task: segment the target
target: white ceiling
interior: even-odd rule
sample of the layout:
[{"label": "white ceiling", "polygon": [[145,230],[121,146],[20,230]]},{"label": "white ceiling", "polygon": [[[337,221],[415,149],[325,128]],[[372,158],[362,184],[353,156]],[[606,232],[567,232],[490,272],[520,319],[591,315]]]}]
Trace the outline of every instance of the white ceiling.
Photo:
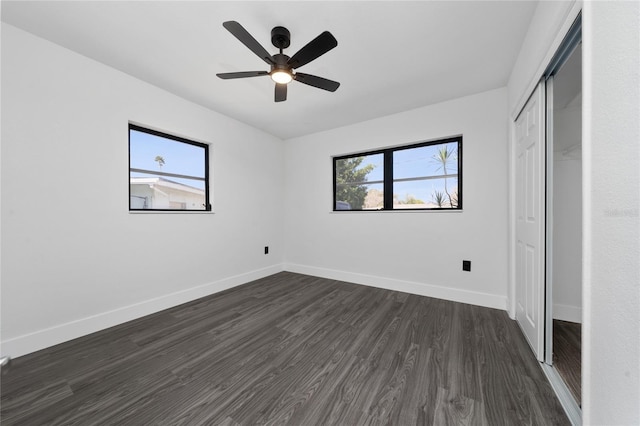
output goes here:
[{"label": "white ceiling", "polygon": [[[505,86],[536,7],[536,1],[319,1],[274,2],[267,1],[2,1],[2,20],[206,107],[286,139],[346,125],[500,87]],[[267,77],[221,81],[215,74],[221,72],[268,70],[268,66],[222,27],[226,20],[237,20],[271,53],[277,52],[270,42],[270,29],[281,24],[291,31],[291,47],[284,52],[290,56],[326,29],[338,39],[338,47],[298,70],[338,81],[342,84],[335,94],[295,82],[289,85],[287,102],[273,102],[274,83]]]}]

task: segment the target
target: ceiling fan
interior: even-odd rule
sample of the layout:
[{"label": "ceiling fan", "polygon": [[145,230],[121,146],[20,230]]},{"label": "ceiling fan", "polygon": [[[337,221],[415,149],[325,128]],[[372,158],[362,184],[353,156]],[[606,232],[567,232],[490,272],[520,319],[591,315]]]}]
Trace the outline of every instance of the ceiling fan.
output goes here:
[{"label": "ceiling fan", "polygon": [[280,50],[278,54],[270,55],[237,21],[227,21],[222,24],[228,31],[271,67],[271,71],[254,71],[223,73],[218,73],[217,76],[222,79],[235,79],[269,75],[275,83],[275,102],[285,101],[287,97],[287,84],[293,80],[318,88],[333,92],[337,90],[341,83],[313,75],[292,71],[316,59],[337,46],[337,41],[330,32],[325,31],[302,48],[291,57],[284,54],[282,50],[290,46],[290,33],[286,28],[279,26],[273,28],[271,32],[271,40],[273,45]]}]

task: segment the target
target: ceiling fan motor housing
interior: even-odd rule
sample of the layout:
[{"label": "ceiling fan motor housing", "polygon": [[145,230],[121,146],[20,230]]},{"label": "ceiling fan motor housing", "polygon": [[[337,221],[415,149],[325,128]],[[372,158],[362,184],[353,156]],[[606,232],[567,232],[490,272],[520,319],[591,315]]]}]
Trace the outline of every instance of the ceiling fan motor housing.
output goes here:
[{"label": "ceiling fan motor housing", "polygon": [[279,49],[284,49],[290,46],[290,34],[289,30],[284,27],[277,26],[272,29],[271,34],[271,40],[273,45]]},{"label": "ceiling fan motor housing", "polygon": [[291,75],[292,73],[291,67],[287,63],[290,58],[286,55],[281,53],[280,54],[276,54],[272,56],[273,61],[274,59],[274,64],[271,65],[271,70],[272,72],[276,70],[283,70],[289,72]]}]

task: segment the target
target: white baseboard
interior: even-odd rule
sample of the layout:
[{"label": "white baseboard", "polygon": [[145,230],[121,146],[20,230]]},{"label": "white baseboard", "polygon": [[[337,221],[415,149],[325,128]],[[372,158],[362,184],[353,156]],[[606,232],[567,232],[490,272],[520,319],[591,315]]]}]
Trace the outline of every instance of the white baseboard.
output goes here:
[{"label": "white baseboard", "polygon": [[506,310],[507,304],[507,300],[506,296],[495,295],[422,283],[375,276],[297,264],[285,263],[284,266],[285,271],[293,272],[359,284],[408,293],[464,303],[497,309]]},{"label": "white baseboard", "polygon": [[557,304],[553,304],[553,318],[555,319],[572,322],[578,323],[582,323],[582,309],[579,307],[569,305]]},{"label": "white baseboard", "polygon": [[1,352],[3,356],[10,356],[14,358],[52,346],[151,314],[255,280],[283,271],[283,264],[279,264],[233,276],[166,295],[85,318],[62,324],[7,340],[1,343]]}]

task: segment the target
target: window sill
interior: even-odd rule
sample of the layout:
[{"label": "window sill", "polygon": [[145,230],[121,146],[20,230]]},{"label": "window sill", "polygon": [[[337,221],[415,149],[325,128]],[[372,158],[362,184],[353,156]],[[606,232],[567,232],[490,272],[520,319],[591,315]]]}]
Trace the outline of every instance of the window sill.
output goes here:
[{"label": "window sill", "polygon": [[206,211],[190,210],[192,211],[177,210],[173,211],[169,210],[131,210],[127,212],[130,214],[140,214],[144,215],[149,214],[171,214],[169,215],[178,214],[214,214],[214,211]]},{"label": "window sill", "polygon": [[353,210],[329,211],[330,214],[361,214],[384,213],[382,214],[400,213],[404,214],[409,213],[462,213],[464,209],[403,209],[398,209],[396,210]]}]

